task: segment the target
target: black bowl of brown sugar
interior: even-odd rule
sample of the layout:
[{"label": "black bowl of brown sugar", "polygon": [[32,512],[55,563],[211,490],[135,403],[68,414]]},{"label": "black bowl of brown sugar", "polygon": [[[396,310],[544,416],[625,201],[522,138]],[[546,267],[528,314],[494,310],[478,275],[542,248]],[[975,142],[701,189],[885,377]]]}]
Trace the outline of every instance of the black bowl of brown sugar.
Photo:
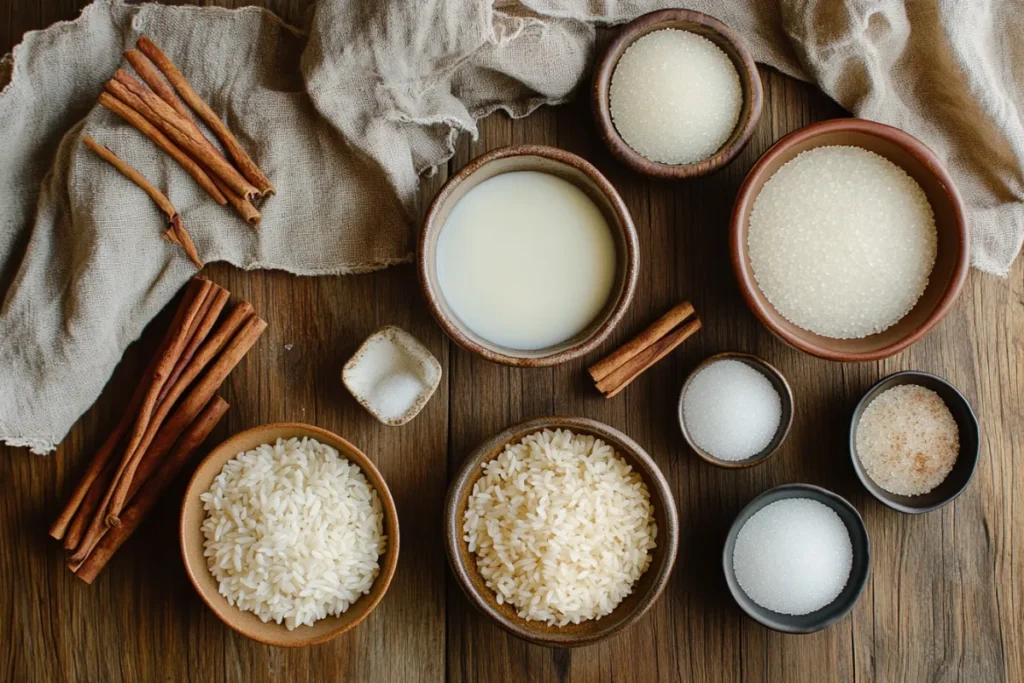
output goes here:
[{"label": "black bowl of brown sugar", "polygon": [[968,400],[945,379],[925,372],[905,371],[885,377],[869,389],[854,410],[849,433],[849,446],[852,463],[857,476],[872,495],[887,506],[904,513],[917,514],[938,509],[958,497],[966,488],[973,477],[978,462],[980,441],[978,420]]}]

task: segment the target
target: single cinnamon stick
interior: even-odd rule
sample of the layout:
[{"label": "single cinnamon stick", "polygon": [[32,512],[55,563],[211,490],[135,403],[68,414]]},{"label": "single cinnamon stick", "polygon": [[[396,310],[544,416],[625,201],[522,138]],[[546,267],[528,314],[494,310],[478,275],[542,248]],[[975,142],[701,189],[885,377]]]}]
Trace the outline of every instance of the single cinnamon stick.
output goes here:
[{"label": "single cinnamon stick", "polygon": [[194,160],[185,153],[138,111],[131,106],[110,93],[106,92],[100,94],[98,103],[119,116],[148,138],[172,158],[219,204],[223,205],[227,203],[226,199],[203,168]]},{"label": "single cinnamon stick", "polygon": [[228,409],[228,404],[220,397],[214,396],[181,437],[158,469],[139,490],[121,516],[122,523],[120,527],[107,530],[82,564],[77,567],[76,575],[88,584],[92,583],[114,554],[131,535],[152,509],[169,484],[173,481],[185,465],[195,454]]},{"label": "single cinnamon stick", "polygon": [[105,86],[111,93],[138,111],[183,150],[201,164],[204,168],[220,177],[234,191],[247,198],[258,195],[258,190],[243,177],[204,137],[200,140],[196,138],[188,121],[123,69],[119,69],[111,80]]},{"label": "single cinnamon stick", "polygon": [[82,135],[83,143],[101,157],[112,165],[122,174],[146,192],[167,216],[169,227],[167,231],[175,235],[175,243],[182,247],[188,257],[197,268],[201,270],[204,265],[190,236],[185,229],[180,216],[170,200],[158,189],[149,182],[139,171],[122,160],[108,148],[95,142],[89,135]]},{"label": "single cinnamon stick", "polygon": [[275,190],[269,180],[245,151],[225,124],[191,86],[189,82],[162,50],[146,36],[142,34],[137,42],[138,47],[160,70],[178,93],[210,128],[222,143],[243,174],[259,191],[260,195],[274,194]]},{"label": "single cinnamon stick", "polygon": [[[114,451],[137,417],[138,411],[149,385],[148,379],[152,374],[160,357],[175,335],[174,322],[179,320],[187,303],[195,293],[192,285],[186,288],[184,298],[178,308],[174,319],[165,334],[154,356],[150,361],[134,393],[117,425],[93,458],[78,484],[73,491],[68,503],[50,529],[50,535],[56,539],[64,538],[68,528],[93,484],[100,475]],[[71,546],[77,547],[77,541]]]},{"label": "single cinnamon stick", "polygon": [[644,349],[660,339],[695,312],[690,301],[684,301],[671,309],[631,340],[611,354],[589,368],[588,372],[595,382],[599,382],[605,378]]},{"label": "single cinnamon stick", "polygon": [[125,58],[144,82],[149,86],[152,91],[185,118],[191,121],[193,116],[189,110],[175,94],[172,86],[164,79],[159,70],[148,57],[136,49],[129,49],[123,53]]},{"label": "single cinnamon stick", "polygon": [[637,377],[660,360],[684,341],[700,329],[702,325],[698,317],[665,336],[640,352],[601,381],[597,383],[597,388],[605,394],[606,398],[612,398],[620,392]]},{"label": "single cinnamon stick", "polygon": [[[182,398],[179,407],[166,422],[167,431],[175,437],[168,438],[167,449],[171,446],[178,436],[191,422],[199,410],[219,388],[232,369],[237,365],[263,332],[267,324],[260,317],[250,317],[210,368]],[[123,508],[131,483],[131,477],[125,476],[117,482],[106,515],[107,526],[116,526],[120,525],[119,514]],[[184,382],[190,373],[187,369],[178,383]],[[154,440],[154,451],[160,452]]]},{"label": "single cinnamon stick", "polygon": [[[101,507],[106,510],[113,492],[122,486],[126,487],[142,454],[141,442],[149,427],[161,389],[172,371],[188,341],[187,337],[188,331],[201,308],[213,285],[209,280],[196,278],[189,283],[185,299],[179,307],[178,314],[170,327],[174,330],[170,343],[161,355],[149,379],[149,385],[123,456],[114,478],[114,485],[103,502]],[[120,483],[127,478],[125,484]]]}]

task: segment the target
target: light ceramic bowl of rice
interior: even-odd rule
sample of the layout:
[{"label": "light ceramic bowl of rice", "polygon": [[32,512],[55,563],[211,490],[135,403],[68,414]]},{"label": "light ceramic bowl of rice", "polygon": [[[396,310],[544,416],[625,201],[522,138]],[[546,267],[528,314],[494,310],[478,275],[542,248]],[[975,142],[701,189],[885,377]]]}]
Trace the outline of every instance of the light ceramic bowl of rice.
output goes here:
[{"label": "light ceramic bowl of rice", "polygon": [[507,631],[530,642],[553,647],[574,647],[594,643],[636,622],[656,601],[666,586],[677,555],[679,523],[671,488],[652,458],[628,436],[602,423],[583,418],[555,417],[532,420],[506,429],[485,442],[466,458],[450,487],[445,504],[446,553],[459,584],[472,603]]},{"label": "light ceramic bowl of rice", "polygon": [[772,333],[791,346],[821,358],[849,362],[878,360],[894,355],[924,337],[949,311],[963,286],[969,269],[969,235],[961,198],[952,179],[937,157],[921,141],[898,129],[860,118],[821,121],[791,133],[772,146],[751,169],[737,195],[731,220],[730,247],[734,271],[748,307]]},{"label": "light ceramic bowl of rice", "polygon": [[179,535],[186,572],[203,601],[229,627],[254,640],[275,646],[298,647],[324,642],[356,626],[377,606],[388,588],[397,563],[399,544],[398,516],[388,486],[371,461],[353,445],[325,429],[298,423],[279,423],[254,428],[235,435],[215,448],[202,462],[191,479],[183,501]]}]

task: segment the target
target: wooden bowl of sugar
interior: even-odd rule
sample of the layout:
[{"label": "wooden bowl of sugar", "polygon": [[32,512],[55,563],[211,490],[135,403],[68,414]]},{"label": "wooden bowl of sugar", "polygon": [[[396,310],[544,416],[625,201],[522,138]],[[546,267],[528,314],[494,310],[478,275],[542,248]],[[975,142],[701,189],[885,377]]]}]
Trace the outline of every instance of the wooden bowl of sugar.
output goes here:
[{"label": "wooden bowl of sugar", "polygon": [[970,265],[969,238],[963,203],[953,180],[936,156],[921,142],[901,130],[871,121],[853,118],[819,122],[800,129],[781,139],[758,160],[744,181],[735,200],[730,229],[732,265],[747,306],[770,331],[790,346],[822,358],[846,362],[874,361],[894,355],[924,337],[948,313],[965,282]]},{"label": "wooden bowl of sugar", "polygon": [[497,149],[473,160],[444,185],[432,202],[424,222],[418,250],[419,279],[428,307],[444,331],[462,347],[490,361],[518,367],[543,367],[559,364],[586,354],[607,338],[630,305],[637,282],[639,258],[638,236],[627,207],[611,183],[591,164],[570,152],[546,146],[524,145]]},{"label": "wooden bowl of sugar", "polygon": [[602,138],[615,157],[638,173],[668,179],[683,179],[709,174],[728,164],[747,144],[760,118],[763,98],[762,86],[755,61],[739,35],[714,17],[686,9],[667,9],[644,14],[622,28],[597,65],[592,84],[592,110]]}]

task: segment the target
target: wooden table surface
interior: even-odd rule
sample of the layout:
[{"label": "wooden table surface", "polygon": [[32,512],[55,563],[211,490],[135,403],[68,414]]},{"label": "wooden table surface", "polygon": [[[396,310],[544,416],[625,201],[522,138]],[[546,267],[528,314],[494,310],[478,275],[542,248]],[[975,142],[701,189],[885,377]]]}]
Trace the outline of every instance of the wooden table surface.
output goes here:
[{"label": "wooden table surface", "polygon": [[[91,587],[66,571],[59,548],[45,533],[94,449],[116,420],[155,341],[152,330],[130,349],[98,402],[83,416],[56,453],[42,458],[0,446],[0,680],[7,681],[520,681],[1024,681],[1024,477],[1014,474],[1024,428],[1022,415],[1024,300],[1021,259],[1006,281],[973,271],[956,306],[934,333],[912,348],[884,362],[847,365],[818,360],[785,347],[762,327],[742,303],[728,263],[726,232],[732,198],[752,162],[783,134],[814,121],[844,114],[816,89],[764,69],[765,111],[751,143],[736,161],[710,178],[678,183],[643,180],[613,161],[597,140],[585,101],[539,112],[519,122],[498,114],[481,123],[479,141],[460,139],[455,159],[423,188],[426,197],[470,158],[501,145],[530,142],[561,146],[594,162],[619,189],[633,214],[640,236],[642,263],[635,301],[611,339],[590,357],[550,369],[516,370],[482,361],[451,343],[429,316],[410,265],[364,276],[301,278],[278,272],[244,272],[220,263],[206,268],[207,276],[253,304],[270,328],[220,391],[233,406],[207,446],[240,430],[272,421],[305,421],[338,432],[368,453],[387,479],[399,508],[402,544],[397,574],[381,605],[363,624],[329,643],[300,650],[276,649],[245,639],[221,624],[194,593],[182,567],[175,533],[183,480],[167,493],[155,512]],[[554,413],[598,419],[626,432],[650,452],[671,482],[681,518],[680,550],[672,579],[665,594],[638,624],[606,642],[575,651],[535,647],[505,634],[471,607],[451,577],[442,548],[441,506],[448,479],[471,448],[508,424]],[[849,499],[863,514],[873,543],[871,581],[851,614],[825,632],[800,637],[773,633],[744,617],[728,596],[719,561],[724,534],[738,510],[762,490],[791,481],[822,485]],[[855,479],[846,449],[850,413],[863,391],[877,379],[904,368],[942,374],[967,395],[982,421],[981,459],[973,484],[955,503],[928,515],[905,516],[876,503]],[[682,379],[702,358],[725,349],[753,352],[776,364],[792,383],[797,405],[792,433],[781,452],[761,467],[728,472],[705,464],[684,446],[674,413]],[[443,383],[422,414],[403,428],[381,427],[339,383],[340,367],[365,337],[384,324],[399,325],[423,341],[443,364]],[[588,385],[584,368],[681,299],[692,300],[706,327],[614,400],[605,401]],[[84,0],[0,0],[0,54],[18,42],[23,32],[76,16]],[[308,2],[268,3],[290,22],[301,23]]]}]

